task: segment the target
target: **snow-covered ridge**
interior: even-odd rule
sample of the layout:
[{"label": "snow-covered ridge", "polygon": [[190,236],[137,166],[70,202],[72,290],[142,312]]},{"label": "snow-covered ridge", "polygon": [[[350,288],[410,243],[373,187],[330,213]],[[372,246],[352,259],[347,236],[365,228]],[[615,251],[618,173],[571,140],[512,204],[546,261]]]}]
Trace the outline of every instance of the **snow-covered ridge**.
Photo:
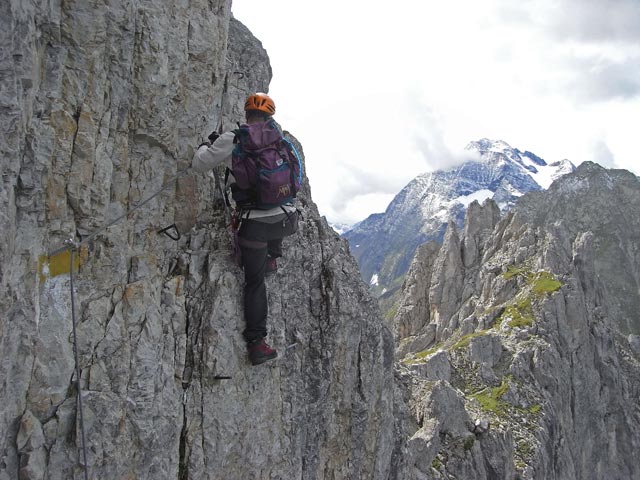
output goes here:
[{"label": "snow-covered ridge", "polygon": [[528,151],[523,152],[518,149],[512,147],[506,142],[502,140],[492,140],[484,138],[478,141],[470,142],[466,148],[468,150],[475,150],[479,153],[481,158],[487,160],[495,157],[490,154],[497,154],[504,157],[498,161],[510,161],[521,167],[523,171],[527,174],[543,189],[548,189],[552,182],[561,176],[574,170],[575,166],[567,159],[547,164],[543,159]]}]

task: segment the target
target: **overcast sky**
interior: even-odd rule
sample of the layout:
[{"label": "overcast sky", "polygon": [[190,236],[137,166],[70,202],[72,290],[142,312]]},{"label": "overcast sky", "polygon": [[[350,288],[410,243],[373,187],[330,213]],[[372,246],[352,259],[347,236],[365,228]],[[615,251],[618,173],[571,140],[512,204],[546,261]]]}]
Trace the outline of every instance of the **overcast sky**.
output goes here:
[{"label": "overcast sky", "polygon": [[232,13],[260,39],[270,58],[273,74],[269,92],[277,105],[276,119],[303,143],[314,201],[330,222],[354,223],[385,209],[393,197],[416,175],[464,161],[464,146],[479,138],[502,139],[517,149],[531,151],[550,163],[567,158],[576,164],[589,159],[608,167],[625,168],[640,174],[640,0],[463,0],[446,2],[426,0],[326,0],[318,3],[295,0],[233,0]]}]

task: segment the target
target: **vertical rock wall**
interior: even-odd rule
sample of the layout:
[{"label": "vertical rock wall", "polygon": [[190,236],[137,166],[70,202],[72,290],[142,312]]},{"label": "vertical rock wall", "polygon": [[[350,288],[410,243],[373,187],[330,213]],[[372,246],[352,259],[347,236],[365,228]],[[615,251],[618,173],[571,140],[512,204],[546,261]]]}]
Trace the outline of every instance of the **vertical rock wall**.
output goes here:
[{"label": "vertical rock wall", "polygon": [[[0,479],[83,479],[71,328],[70,261],[68,253],[49,255],[71,237],[77,241],[91,237],[75,255],[75,300],[85,431],[91,479],[387,478],[393,452],[393,343],[345,245],[317,213],[307,184],[299,199],[304,218],[298,233],[285,241],[286,255],[276,276],[269,279],[270,338],[282,356],[270,366],[250,367],[242,339],[242,272],[231,262],[223,212],[212,176],[183,175],[160,194],[106,230],[101,228],[148,198],[189,165],[194,146],[221,121],[226,129],[241,119],[242,102],[249,91],[267,89],[271,73],[266,52],[246,28],[231,18],[229,1],[4,1],[0,7],[0,108],[2,172],[0,228],[4,234],[0,252]],[[182,236],[176,242],[157,231],[175,223]]]}]

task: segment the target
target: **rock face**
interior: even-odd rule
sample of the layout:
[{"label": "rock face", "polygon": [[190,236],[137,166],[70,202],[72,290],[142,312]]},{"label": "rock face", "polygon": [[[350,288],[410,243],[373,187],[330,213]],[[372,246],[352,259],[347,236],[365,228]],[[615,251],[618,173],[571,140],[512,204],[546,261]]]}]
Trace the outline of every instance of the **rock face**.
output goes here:
[{"label": "rock face", "polygon": [[[319,217],[307,184],[298,199],[304,216],[297,234],[287,239],[279,273],[268,281],[271,341],[281,354],[272,366],[250,367],[242,338],[242,273],[231,261],[223,211],[213,178],[187,173],[171,180],[189,166],[195,145],[221,122],[228,128],[240,119],[244,99],[250,91],[267,90],[271,74],[266,52],[245,27],[231,18],[229,0],[179,2],[85,1],[34,1],[1,3],[0,112],[2,161],[0,271],[0,479],[83,479],[73,346],[70,278],[71,262],[69,251],[51,255],[68,238],[84,242],[74,256],[74,305],[88,463],[90,479],[388,478],[396,453],[394,431],[393,342],[343,241]],[[177,241],[157,232],[174,222],[181,235]],[[129,215],[125,214],[168,183],[169,187]]]},{"label": "rock face", "polygon": [[605,170],[596,164],[584,163],[573,173],[558,179],[548,191],[528,194],[500,221],[496,203],[471,204],[462,232],[450,224],[442,244],[425,244],[418,252],[405,283],[403,301],[394,320],[398,356],[404,359],[397,378],[413,393],[406,396],[413,427],[406,421],[407,449],[405,478],[475,478],[573,479],[640,478],[640,467],[635,453],[640,445],[637,399],[640,392],[640,355],[635,345],[639,334],[640,303],[640,180],[627,171]]},{"label": "rock face", "polygon": [[[276,362],[250,367],[242,337],[242,273],[232,261],[224,209],[214,178],[186,171],[196,146],[213,128],[234,126],[248,92],[267,89],[271,75],[267,54],[250,32],[230,15],[230,1],[150,2],[75,0],[4,2],[0,8],[0,123],[2,159],[0,277],[0,480],[84,479],[81,446],[85,437],[89,478],[112,479],[512,479],[640,478],[637,399],[640,393],[639,240],[640,188],[636,176],[586,163],[545,191],[521,198],[514,212],[502,218],[497,203],[470,203],[463,230],[449,223],[443,242],[421,245],[405,284],[403,301],[389,331],[346,243],[320,217],[306,181],[297,201],[304,217],[296,234],[286,239],[279,272],[268,280],[270,341],[281,353]],[[70,238],[78,245],[72,257],[64,242]],[[81,372],[76,378],[74,342]],[[83,429],[77,399],[83,399]]]}]

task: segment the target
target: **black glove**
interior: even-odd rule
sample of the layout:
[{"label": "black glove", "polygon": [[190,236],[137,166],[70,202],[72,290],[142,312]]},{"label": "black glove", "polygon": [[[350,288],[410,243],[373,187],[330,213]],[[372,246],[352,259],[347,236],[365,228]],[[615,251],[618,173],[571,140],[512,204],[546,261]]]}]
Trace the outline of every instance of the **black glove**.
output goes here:
[{"label": "black glove", "polygon": [[208,137],[209,141],[212,143],[213,143],[219,138],[220,134],[215,131],[213,131]]}]

